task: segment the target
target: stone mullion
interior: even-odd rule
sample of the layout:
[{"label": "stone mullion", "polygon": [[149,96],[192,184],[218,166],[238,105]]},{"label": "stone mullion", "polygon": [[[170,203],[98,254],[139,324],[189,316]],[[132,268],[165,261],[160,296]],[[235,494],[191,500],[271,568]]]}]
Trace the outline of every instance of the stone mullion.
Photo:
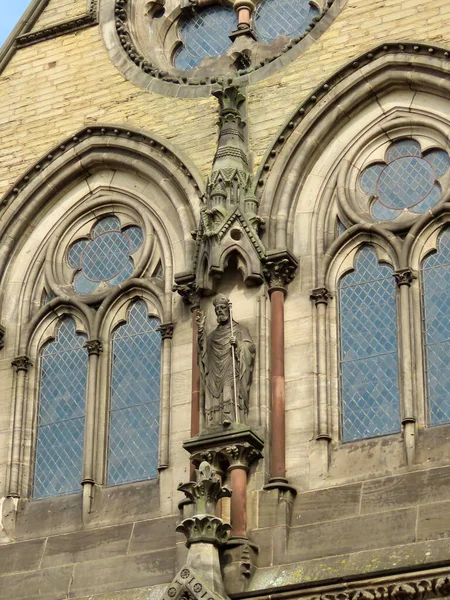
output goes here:
[{"label": "stone mullion", "polygon": [[416,418],[414,406],[414,365],[411,338],[411,312],[412,300],[411,296],[412,292],[411,285],[415,277],[411,269],[403,269],[396,272],[394,275],[399,291],[399,313],[400,321],[399,325],[400,347],[400,368],[402,387],[401,398],[402,396],[402,423],[404,430],[404,441],[407,460],[409,465],[413,464],[415,460],[415,448],[416,444],[415,437],[416,432],[415,429]]},{"label": "stone mullion", "polygon": [[162,362],[161,385],[161,415],[160,432],[159,455],[158,466],[160,470],[166,469],[169,465],[169,446],[170,412],[170,383],[171,367],[172,345],[173,332],[174,326],[170,323],[160,325],[159,329],[162,337]]},{"label": "stone mullion", "polygon": [[13,497],[20,497],[20,478],[21,450],[23,446],[24,417],[25,399],[28,370],[31,364],[27,356],[20,356],[12,361],[12,365],[16,371],[14,393],[14,414],[13,433],[11,457],[8,492],[8,496]]},{"label": "stone mullion", "polygon": [[317,375],[317,440],[323,439],[329,441],[331,438],[329,416],[328,403],[327,368],[327,334],[326,336],[328,302],[331,298],[329,291],[325,288],[319,288],[312,291],[311,298],[315,303],[316,307],[316,353]]},{"label": "stone mullion", "polygon": [[88,379],[86,399],[86,407],[85,430],[83,460],[83,472],[82,476],[83,498],[83,518],[86,519],[90,511],[91,507],[93,492],[93,488],[95,484],[95,455],[94,451],[95,445],[96,419],[96,410],[98,394],[98,379],[99,360],[102,350],[102,343],[98,340],[91,340],[86,343],[89,357],[88,362]]}]

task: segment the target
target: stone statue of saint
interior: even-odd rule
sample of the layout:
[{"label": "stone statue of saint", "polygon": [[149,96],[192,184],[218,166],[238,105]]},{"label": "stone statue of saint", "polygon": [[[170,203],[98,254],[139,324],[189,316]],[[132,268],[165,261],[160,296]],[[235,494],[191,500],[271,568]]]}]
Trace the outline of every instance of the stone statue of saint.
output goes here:
[{"label": "stone statue of saint", "polygon": [[210,428],[229,425],[236,422],[244,424],[249,410],[249,396],[252,379],[255,357],[255,346],[246,327],[230,318],[231,305],[227,297],[221,294],[213,301],[218,324],[216,328],[206,337],[204,332],[205,322],[205,317],[201,312],[197,320],[198,328],[198,355],[204,400],[205,418],[205,427]]}]

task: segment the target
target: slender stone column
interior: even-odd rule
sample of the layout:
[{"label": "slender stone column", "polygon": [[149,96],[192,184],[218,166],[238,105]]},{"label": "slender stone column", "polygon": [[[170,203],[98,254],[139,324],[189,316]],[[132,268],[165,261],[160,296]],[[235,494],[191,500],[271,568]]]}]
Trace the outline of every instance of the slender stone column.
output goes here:
[{"label": "slender stone column", "polygon": [[20,356],[13,360],[11,364],[16,369],[15,386],[14,417],[13,434],[11,457],[10,474],[8,490],[8,496],[13,497],[20,497],[20,475],[21,453],[24,422],[24,413],[26,389],[26,383],[29,366],[33,366],[28,357]]},{"label": "slender stone column", "polygon": [[318,422],[317,427],[317,439],[329,442],[331,438],[330,431],[329,422],[327,394],[327,362],[326,353],[327,349],[326,336],[326,315],[328,302],[332,296],[326,288],[318,288],[313,290],[310,297],[315,303],[317,311],[316,326],[316,343],[318,392],[317,393],[318,413],[317,418]]},{"label": "slender stone column", "polygon": [[85,345],[88,351],[89,358],[88,373],[88,382],[86,412],[86,419],[83,460],[83,476],[82,480],[83,494],[83,518],[86,519],[90,511],[93,493],[93,488],[95,484],[95,476],[94,472],[95,458],[94,454],[96,423],[95,420],[95,409],[97,401],[98,364],[100,355],[103,349],[102,344],[99,340],[89,340]]},{"label": "slender stone column", "polygon": [[269,294],[271,302],[271,391],[272,395],[271,406],[272,411],[271,434],[271,451],[270,484],[287,484],[286,475],[285,448],[285,365],[284,328],[284,304],[286,292],[286,287],[294,277],[298,264],[295,258],[287,250],[270,252],[264,267],[264,274],[269,286]]},{"label": "slender stone column", "polygon": [[159,449],[159,455],[158,468],[161,470],[168,468],[169,464],[170,402],[170,381],[171,365],[172,343],[174,328],[173,323],[163,323],[159,328],[162,340],[162,366],[163,370],[161,376],[161,416],[160,431],[161,439]]},{"label": "slender stone column", "polygon": [[412,465],[415,461],[416,436],[415,427],[416,420],[414,406],[414,382],[413,361],[410,330],[410,308],[411,302],[410,297],[412,281],[416,278],[411,269],[408,268],[397,271],[394,275],[395,280],[399,288],[400,302],[399,310],[400,318],[400,339],[402,362],[401,373],[403,396],[403,416],[402,421],[406,455],[408,464]]}]

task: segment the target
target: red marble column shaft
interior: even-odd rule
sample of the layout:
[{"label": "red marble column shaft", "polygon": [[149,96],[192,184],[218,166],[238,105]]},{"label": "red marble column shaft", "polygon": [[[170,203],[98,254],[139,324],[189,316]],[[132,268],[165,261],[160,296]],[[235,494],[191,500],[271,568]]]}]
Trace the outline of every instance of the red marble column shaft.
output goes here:
[{"label": "red marble column shaft", "polygon": [[270,292],[271,306],[271,387],[272,399],[271,406],[272,410],[271,449],[271,479],[285,478],[285,383],[284,350],[284,291],[277,289]]},{"label": "red marble column shaft", "polygon": [[[197,338],[198,334],[197,321],[197,317],[199,312],[199,308],[195,308],[192,312],[192,329],[193,333],[192,344],[192,369],[191,402],[191,437],[195,436],[199,433],[200,427],[200,369],[198,363]],[[195,467],[191,463],[191,481],[194,477]]]},{"label": "red marble column shaft", "polygon": [[247,470],[242,467],[233,467],[230,469],[231,473],[231,487],[232,491],[231,504],[231,515],[232,537],[247,537]]}]

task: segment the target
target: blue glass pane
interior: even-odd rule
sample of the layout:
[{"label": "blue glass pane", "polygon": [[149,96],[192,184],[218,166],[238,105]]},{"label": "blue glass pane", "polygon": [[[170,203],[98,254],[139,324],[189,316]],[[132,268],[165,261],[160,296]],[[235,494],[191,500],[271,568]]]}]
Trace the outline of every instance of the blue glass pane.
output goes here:
[{"label": "blue glass pane", "polygon": [[87,294],[91,293],[95,291],[99,285],[99,282],[90,280],[86,278],[83,271],[80,271],[75,275],[73,285],[76,292],[82,294]]},{"label": "blue glass pane", "polygon": [[108,470],[108,483],[112,485],[155,477],[157,473],[159,428],[161,353],[161,337],[158,329],[160,320],[148,316],[147,305],[142,301],[134,303],[129,313],[128,323],[119,327],[115,332],[113,338],[113,357],[111,381],[111,401]]},{"label": "blue glass pane", "polygon": [[175,67],[182,70],[189,70],[201,63],[205,58],[225,54],[232,42],[229,36],[237,27],[237,14],[230,8],[214,5],[202,10],[181,24],[179,31],[179,35],[182,42],[182,46],[174,58]]},{"label": "blue glass pane", "polygon": [[255,29],[258,41],[268,43],[280,36],[284,35],[290,38],[300,36],[311,23],[313,18],[321,13],[318,8],[310,4],[309,0],[262,0],[257,9],[255,17]]},{"label": "blue glass pane", "polygon": [[127,237],[120,232],[109,232],[101,235],[93,239],[88,246],[82,257],[82,268],[84,273],[87,278],[93,281],[106,281],[119,274],[121,270],[125,267],[128,261],[130,250],[129,241]]},{"label": "blue glass pane", "polygon": [[65,318],[59,328],[55,340],[44,347],[41,353],[39,407],[35,469],[33,496],[38,498],[74,492],[80,490],[84,429],[84,419],[86,396],[88,355],[85,347],[86,336],[76,333],[74,320]]},{"label": "blue glass pane", "polygon": [[120,220],[116,217],[111,216],[100,220],[95,226],[93,230],[93,234],[92,237],[94,238],[104,233],[111,231],[121,231],[121,225]]},{"label": "blue glass pane", "polygon": [[412,156],[421,157],[422,155],[421,148],[420,144],[416,141],[412,139],[405,139],[392,143],[388,149],[386,153],[386,162],[388,163],[393,161],[401,157],[408,156]]},{"label": "blue glass pane", "polygon": [[422,214],[437,204],[441,198],[441,188],[438,183],[435,183],[431,191],[424,201],[419,203],[410,209],[412,213]]},{"label": "blue glass pane", "polygon": [[361,189],[367,194],[373,195],[377,193],[377,185],[378,179],[385,167],[385,164],[374,164],[365,169],[361,176],[360,181]]},{"label": "blue glass pane", "polygon": [[125,266],[119,274],[115,277],[106,282],[107,284],[112,287],[116,286],[123,282],[130,277],[133,273],[134,269],[134,265],[133,260],[129,257]]},{"label": "blue glass pane", "polygon": [[127,236],[130,242],[130,253],[132,254],[143,245],[143,232],[141,228],[134,226],[124,229],[123,233]]},{"label": "blue glass pane", "polygon": [[426,258],[423,262],[422,268],[425,326],[426,364],[429,412],[429,424],[434,425],[450,422],[450,230],[446,229],[440,237],[438,245],[438,252]]},{"label": "blue glass pane", "polygon": [[371,209],[371,213],[374,219],[382,221],[395,219],[399,214],[397,210],[391,209],[385,206],[377,199],[372,205]]},{"label": "blue glass pane", "polygon": [[395,285],[392,275],[394,270],[386,265],[380,265],[376,254],[372,247],[366,246],[359,251],[355,263],[355,270],[341,278],[339,285],[339,295],[342,416],[343,440],[347,441],[400,431],[398,376],[397,335]]},{"label": "blue glass pane", "polygon": [[425,199],[431,191],[435,181],[435,174],[433,169],[429,162],[419,157],[411,156],[399,158],[387,165],[381,174],[378,183],[378,195],[382,203],[389,208],[402,209],[410,207]]},{"label": "blue glass pane", "polygon": [[81,269],[81,257],[84,250],[89,242],[89,240],[80,240],[74,244],[69,251],[67,260],[70,267],[74,269]]},{"label": "blue glass pane", "polygon": [[425,155],[426,160],[428,160],[432,165],[435,171],[437,179],[438,178],[442,177],[448,170],[450,166],[450,158],[446,151],[439,150],[433,150]]}]

